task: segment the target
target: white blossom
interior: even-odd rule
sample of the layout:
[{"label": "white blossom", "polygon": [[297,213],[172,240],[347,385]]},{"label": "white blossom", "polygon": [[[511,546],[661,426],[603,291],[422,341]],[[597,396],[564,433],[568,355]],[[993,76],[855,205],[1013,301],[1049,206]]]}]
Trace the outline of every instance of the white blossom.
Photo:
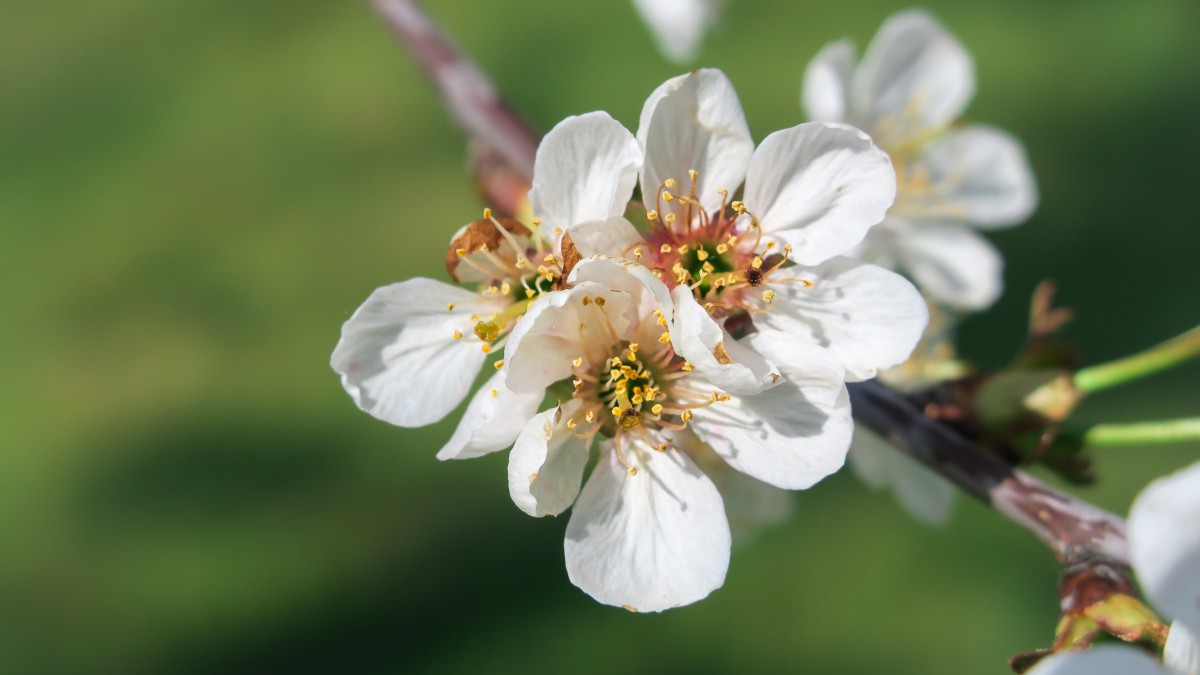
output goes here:
[{"label": "white blossom", "polygon": [[680,64],[689,63],[696,58],[700,45],[709,29],[716,24],[723,0],[633,0],[634,6],[650,30],[660,51],[671,61]]},{"label": "white blossom", "polygon": [[931,298],[959,309],[979,310],[992,304],[1001,293],[1003,261],[994,247],[976,231],[1013,226],[1027,219],[1037,205],[1036,185],[1022,146],[1012,135],[993,127],[976,124],[960,125],[957,121],[975,92],[974,66],[965,48],[930,15],[917,9],[894,14],[882,26],[857,65],[853,45],[846,39],[829,44],[816,55],[806,69],[802,98],[809,116],[816,120],[854,124],[863,129],[892,157],[898,180],[897,197],[883,224],[873,229],[857,251],[859,258],[908,273]]},{"label": "white blossom", "polygon": [[[573,506],[564,546],[570,580],[600,602],[639,611],[658,611],[700,600],[722,584],[728,564],[731,535],[721,493],[695,459],[710,451],[732,468],[777,487],[792,489],[810,486],[842,465],[852,429],[842,367],[822,350],[803,344],[773,346],[786,357],[772,364],[756,353],[768,335],[723,344],[724,366],[746,371],[728,379],[745,385],[746,393],[732,394],[679,355],[672,329],[673,302],[667,287],[650,270],[631,261],[598,256],[579,262],[571,273],[570,288],[539,297],[515,329],[505,350],[507,385],[516,393],[550,390],[559,397],[559,405],[534,417],[521,433],[509,458],[509,484],[514,502],[530,516],[556,515]],[[599,449],[599,460],[585,483],[583,474],[592,445]]]}]

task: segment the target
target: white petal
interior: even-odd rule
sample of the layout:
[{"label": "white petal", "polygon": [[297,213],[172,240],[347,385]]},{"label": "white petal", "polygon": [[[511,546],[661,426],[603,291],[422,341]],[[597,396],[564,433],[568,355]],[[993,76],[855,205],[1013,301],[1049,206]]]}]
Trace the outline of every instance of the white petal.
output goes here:
[{"label": "white petal", "polygon": [[729,560],[730,533],[720,494],[709,479],[683,453],[675,451],[658,452],[639,442],[625,444],[622,452],[638,473],[631,477],[610,448],[602,448],[601,458],[575,504],[566,533],[565,550],[568,575],[573,583],[599,602],[642,612],[655,612],[698,601],[723,584]]},{"label": "white petal", "polygon": [[643,200],[649,209],[656,209],[655,200],[660,186],[670,177],[679,183],[674,192],[685,194],[692,188],[688,172],[695,169],[698,173],[696,195],[703,206],[712,214],[721,206],[722,196],[716,191],[724,186],[731,194],[742,184],[754,145],[736,92],[726,76],[720,70],[702,69],[669,80],[652,93],[643,109],[637,137],[645,152],[645,165],[641,179]]},{"label": "white petal", "polygon": [[809,63],[804,76],[802,99],[803,106],[810,120],[829,122],[841,122],[846,121],[850,82],[855,63],[855,51],[853,43],[848,40],[839,40],[825,45]]},{"label": "white petal", "polygon": [[1027,219],[1036,207],[1038,199],[1035,180],[1023,147],[1015,137],[1001,130],[980,124],[950,131],[927,144],[905,166],[906,175],[918,176],[915,189],[906,189],[906,183],[902,181],[892,214],[911,219],[927,219],[966,222],[980,227],[995,228],[1015,225]]},{"label": "white petal", "polygon": [[957,492],[950,483],[898,450],[890,447],[883,439],[867,429],[858,426],[855,430],[849,454],[849,464],[857,476],[871,487],[877,489],[889,488],[906,511],[915,518],[930,525],[942,525],[947,521]]},{"label": "white petal", "polygon": [[735,547],[751,538],[765,527],[785,521],[792,512],[792,500],[789,492],[766,483],[734,469],[710,447],[689,430],[671,434],[670,441],[671,445],[684,451],[709,478],[721,494]]},{"label": "white petal", "polygon": [[568,280],[573,285],[585,282],[594,282],[628,295],[632,300],[628,317],[630,325],[635,325],[651,316],[655,310],[661,311],[667,321],[672,321],[673,301],[665,284],[646,267],[628,259],[605,256],[595,256],[577,263]]},{"label": "white petal", "polygon": [[1033,668],[1026,672],[1026,675],[1169,675],[1167,671],[1154,659],[1139,649],[1122,645],[1101,645],[1082,652],[1069,651],[1057,653],[1042,660]]},{"label": "white petal", "polygon": [[921,290],[943,305],[966,310],[982,310],[992,305],[1000,296],[1003,290],[1003,260],[996,248],[983,236],[959,224],[929,221],[909,222],[896,220],[889,234],[893,238],[895,260],[901,270],[909,274]]},{"label": "white petal", "polygon": [[782,369],[783,379],[774,387],[754,396],[739,396],[695,410],[691,428],[734,468],[770,484],[787,489],[807,488],[839,469],[844,463],[853,430],[849,401],[841,368],[824,350],[797,342],[788,342],[775,336],[758,333],[749,338],[753,350],[770,355]]},{"label": "white petal", "polygon": [[892,15],[874,37],[856,71],[851,86],[851,105],[855,112],[854,119],[886,145],[884,138],[899,140],[912,137],[924,131],[942,128],[960,116],[973,94],[975,85],[973,64],[969,55],[960,43],[925,11],[910,10]]},{"label": "white petal", "polygon": [[629,328],[627,316],[631,300],[628,294],[611,290],[608,286],[591,282],[582,282],[569,289],[544,294],[533,303],[512,331],[505,349],[505,367],[508,371],[507,386],[515,392],[533,393],[571,376],[572,360],[586,353],[584,343],[587,320],[591,314],[584,315],[582,299],[601,296],[605,298],[607,311],[618,335],[624,335]]},{"label": "white petal", "polygon": [[631,196],[642,161],[641,149],[633,135],[605,112],[595,112],[567,118],[554,127],[543,139],[537,150],[532,187],[529,196],[534,216],[542,220],[543,229],[550,231],[557,227],[565,231],[574,224],[617,216],[624,212]]},{"label": "white petal", "polygon": [[510,494],[515,504],[528,515],[538,517],[561,514],[572,504],[579,492],[584,470],[588,460],[591,438],[583,439],[576,438],[572,429],[568,427],[568,421],[581,413],[582,403],[575,398],[560,406],[543,412],[533,417],[518,438],[509,456],[508,475]]},{"label": "white petal", "polygon": [[520,394],[511,391],[505,386],[506,371],[500,370],[490,377],[472,398],[453,435],[437,455],[440,460],[473,458],[508,448],[513,444],[530,419],[536,414],[544,397],[544,391]]},{"label": "white petal", "polygon": [[694,60],[705,34],[716,21],[720,3],[716,0],[634,0],[634,5],[653,34],[661,52],[670,60],[678,64],[684,64]]},{"label": "white petal", "polygon": [[[491,315],[507,306],[507,299],[484,299],[480,295],[430,279],[416,278],[376,289],[343,326],[341,338],[331,356],[331,367],[340,374],[343,386],[360,408],[377,418],[404,427],[422,426],[438,421],[459,404],[468,392],[486,357],[480,341],[472,336],[471,314]],[[453,338],[456,329],[465,336],[459,340]],[[451,311],[446,308],[451,303],[456,307]]]},{"label": "white petal", "polygon": [[1148,600],[1161,613],[1194,628],[1200,626],[1200,461],[1173,474],[1153,481],[1138,496],[1131,507],[1128,526],[1132,565]]},{"label": "white petal", "polygon": [[624,216],[615,216],[604,220],[589,221],[572,226],[568,231],[571,240],[580,256],[585,257],[600,255],[620,257],[633,257],[631,250],[643,242],[642,236]]},{"label": "white petal", "polygon": [[910,282],[893,272],[849,258],[835,258],[821,265],[810,268],[797,267],[781,270],[810,281],[811,287],[795,282],[769,283],[776,296],[770,311],[753,316],[755,325],[761,332],[780,331],[788,339],[817,345],[826,349],[845,366],[848,380],[862,380],[874,377],[878,370],[896,365],[907,359],[917,344],[928,321],[928,309],[924,300]]},{"label": "white petal", "polygon": [[771,386],[775,380],[772,374],[778,372],[774,365],[759,355],[743,347],[723,330],[695,300],[690,289],[685,285],[679,285],[671,292],[675,302],[675,318],[670,332],[672,343],[678,355],[691,363],[695,368],[695,372],[717,387],[732,394],[755,394]]},{"label": "white petal", "polygon": [[819,122],[810,122],[771,134],[760,145],[750,160],[744,201],[750,212],[759,219],[764,232],[794,246],[792,258],[802,264],[816,264],[847,251],[860,242],[870,227],[880,222],[893,202],[896,188],[895,173],[889,156],[874,145],[866,134],[851,127]]},{"label": "white petal", "polygon": [[1200,641],[1195,632],[1181,622],[1177,621],[1171,625],[1163,655],[1165,665],[1174,672],[1189,675],[1200,675]]}]

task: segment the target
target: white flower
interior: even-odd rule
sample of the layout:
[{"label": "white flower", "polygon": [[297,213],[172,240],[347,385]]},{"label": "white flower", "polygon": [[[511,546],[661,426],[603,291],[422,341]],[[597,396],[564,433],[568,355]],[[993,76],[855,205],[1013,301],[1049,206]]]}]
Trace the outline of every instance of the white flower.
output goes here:
[{"label": "white flower", "polygon": [[853,44],[844,40],[829,44],[816,55],[806,70],[802,100],[811,119],[853,124],[867,131],[892,157],[898,178],[898,196],[884,223],[872,230],[858,251],[861,258],[908,273],[926,293],[938,301],[960,309],[982,309],[993,303],[1002,290],[1002,260],[993,246],[974,230],[1012,226],[1026,220],[1037,204],[1036,184],[1021,144],[1008,133],[983,125],[955,126],[976,88],[972,61],[962,45],[934,19],[923,11],[911,10],[893,15],[884,23],[856,67]]},{"label": "white flower", "polygon": [[[332,355],[331,366],[340,375],[344,387],[361,409],[380,419],[406,428],[435,423],[462,402],[491,352],[504,346],[507,336],[531,300],[547,290],[561,273],[562,259],[557,253],[557,238],[543,236],[536,227],[493,217],[486,210],[483,218],[464,227],[454,236],[447,257],[447,270],[453,280],[477,285],[475,291],[428,279],[416,278],[377,289],[343,326],[342,335]],[[473,399],[454,436],[438,455],[442,459],[471,457],[508,448],[524,425],[511,422],[523,410],[526,419],[535,412],[543,397],[535,391],[515,396],[504,387],[502,374],[497,374],[484,385]]]},{"label": "white flower", "polygon": [[1059,653],[1044,660],[1029,671],[1029,675],[1200,675],[1200,603],[1200,462],[1172,474],[1154,481],[1139,494],[1130,511],[1128,531],[1133,568],[1147,598],[1161,613],[1174,620],[1169,633],[1161,664],[1136,648],[1122,646],[1103,646],[1084,652]]},{"label": "white flower", "polygon": [[[645,237],[619,214],[576,221],[564,227],[581,255],[604,254],[632,257],[675,285],[676,324],[672,329],[680,353],[726,391],[751,393],[764,387],[766,372],[743,365],[725,367],[718,346],[729,341],[721,324],[741,331],[748,320],[759,333],[779,333],[771,343],[803,342],[826,350],[842,363],[851,379],[864,379],[905,360],[918,340],[927,318],[925,303],[910,283],[890,271],[840,256],[854,248],[892,203],[896,186],[891,161],[861,131],[837,124],[809,123],[771,134],[755,149],[738,98],[727,78],[717,70],[699,70],[668,81],[653,92],[644,105],[636,138],[608,116],[594,113],[590,124],[560,129],[571,141],[560,140],[554,163],[563,170],[548,176],[539,194],[567,196],[584,193],[619,199],[631,196],[630,161],[639,147],[641,191],[651,230]],[[742,201],[731,200],[744,178],[747,186]]]},{"label": "white flower", "polygon": [[[755,351],[774,337],[760,336],[724,344],[725,366],[762,374],[766,382],[753,394],[731,394],[677,354],[672,325],[672,300],[668,289],[649,269],[627,260],[597,257],[578,262],[571,274],[569,289],[540,296],[514,330],[506,348],[507,386],[517,393],[551,390],[561,404],[532,418],[517,440],[509,459],[509,484],[514,503],[531,516],[557,515],[573,505],[564,548],[570,580],[598,601],[639,611],[658,611],[700,600],[723,583],[729,556],[730,532],[721,493],[694,459],[696,443],[705,444],[732,468],[781,488],[807,488],[842,465],[852,428],[841,366],[821,350],[804,344],[771,346],[786,358],[770,364]],[[599,461],[581,489],[590,448],[598,437]],[[753,376],[729,378],[744,383]]]},{"label": "white flower", "polygon": [[669,60],[679,64],[685,64],[694,60],[705,34],[716,23],[722,0],[634,0],[633,4],[651,31],[660,50]]}]

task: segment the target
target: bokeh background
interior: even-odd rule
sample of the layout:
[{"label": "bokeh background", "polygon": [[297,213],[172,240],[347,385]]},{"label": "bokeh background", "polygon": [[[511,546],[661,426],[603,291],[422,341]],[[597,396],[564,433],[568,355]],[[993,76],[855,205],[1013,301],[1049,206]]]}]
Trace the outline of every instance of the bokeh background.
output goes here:
[{"label": "bokeh background", "polygon": [[[6,3],[0,29],[0,364],[0,664],[10,673],[596,672],[1004,673],[1008,655],[1048,644],[1056,619],[1056,563],[1029,535],[978,505],[961,500],[948,527],[923,528],[845,472],[794,498],[794,516],[736,551],[725,587],[700,604],[649,617],[597,605],[568,583],[562,561],[564,518],[535,521],[513,507],[506,492],[504,454],[456,464],[433,459],[451,425],[402,431],[356,410],[327,364],[341,324],[374,287],[419,274],[443,279],[442,256],[450,232],[480,212],[464,173],[464,143],[405,54],[361,1],[210,0],[206,2],[17,0]],[[1044,277],[1059,281],[1062,301],[1080,312],[1067,334],[1093,362],[1119,356],[1183,331],[1197,321],[1197,196],[1200,192],[1200,4],[1188,0],[965,3],[927,3],[974,53],[980,89],[968,117],[1009,129],[1026,141],[1044,199],[1031,223],[993,237],[1008,258],[1007,293],[996,308],[964,325],[961,349],[984,365],[1003,364],[1022,338],[1030,291]],[[680,68],[664,63],[627,1],[429,0],[427,5],[535,124],[545,129],[566,115],[604,108],[633,128],[645,95]],[[804,65],[825,41],[849,35],[863,45],[898,2],[792,3],[732,0],[699,63],[724,68],[738,87],[755,137],[802,121],[797,96]],[[1079,419],[1114,421],[1197,414],[1200,368],[1193,366],[1087,401]],[[1107,449],[1096,457],[1103,480],[1080,494],[1120,513],[1148,479],[1200,457],[1197,446]]]}]

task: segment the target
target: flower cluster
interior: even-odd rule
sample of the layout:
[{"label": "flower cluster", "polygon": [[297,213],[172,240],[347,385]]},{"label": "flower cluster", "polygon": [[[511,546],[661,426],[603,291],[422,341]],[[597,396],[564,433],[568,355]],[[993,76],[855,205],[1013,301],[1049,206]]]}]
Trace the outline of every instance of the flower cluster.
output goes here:
[{"label": "flower cluster", "polygon": [[[644,106],[636,136],[602,111],[565,119],[546,136],[538,149],[529,200],[536,219],[526,224],[485,214],[455,234],[446,259],[449,276],[474,290],[418,278],[378,289],[346,323],[331,363],[359,407],[381,419],[405,427],[437,422],[463,401],[489,356],[502,353],[489,380],[473,395],[451,440],[437,454],[442,459],[474,457],[512,447],[508,469],[510,494],[519,508],[536,517],[572,511],[564,547],[571,581],[602,603],[656,612],[699,600],[724,583],[731,536],[733,471],[778,489],[805,489],[842,466],[853,433],[845,381],[869,378],[907,359],[927,323],[927,306],[912,284],[891,271],[846,256],[888,212],[897,190],[892,160],[861,131],[838,123],[808,123],[771,134],[755,147],[733,86],[720,71],[702,70],[669,80],[652,93]],[[629,205],[639,184],[642,204]]]}]

